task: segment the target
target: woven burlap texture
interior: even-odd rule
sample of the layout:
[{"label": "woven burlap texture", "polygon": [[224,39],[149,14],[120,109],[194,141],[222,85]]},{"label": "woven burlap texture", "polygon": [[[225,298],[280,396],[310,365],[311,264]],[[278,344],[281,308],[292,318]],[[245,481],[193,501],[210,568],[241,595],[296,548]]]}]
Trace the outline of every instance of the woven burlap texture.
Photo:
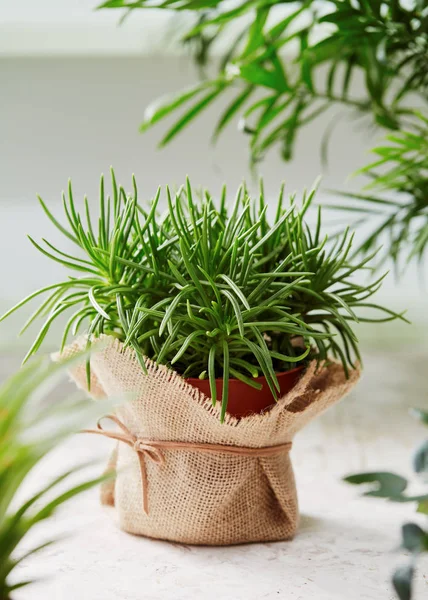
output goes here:
[{"label": "woven burlap texture", "polygon": [[[142,505],[142,493],[138,457],[133,449],[119,442],[107,468],[117,470],[116,481],[104,485],[101,495],[103,504],[115,504],[121,528],[134,534],[189,544],[220,545],[292,539],[296,531],[299,517],[295,481],[289,452],[269,457],[235,456],[218,453],[211,454],[185,450],[165,450],[163,466],[147,460],[149,513],[145,515]],[[91,397],[132,395],[132,399],[119,405],[116,415],[138,438],[196,443],[210,443],[258,448],[290,442],[301,428],[317,415],[347,394],[358,380],[359,372],[354,370],[347,380],[341,365],[335,363],[317,370],[315,362],[310,364],[293,390],[283,397],[266,413],[238,419],[227,415],[224,423],[219,423],[219,406],[213,407],[210,399],[188,384],[176,373],[147,359],[148,375],[144,374],[133,350],[113,338],[108,338],[91,357]],[[86,373],[84,364],[73,367],[71,375],[79,387],[86,389]],[[83,350],[87,341],[80,339],[66,349],[61,357],[71,356]]]}]

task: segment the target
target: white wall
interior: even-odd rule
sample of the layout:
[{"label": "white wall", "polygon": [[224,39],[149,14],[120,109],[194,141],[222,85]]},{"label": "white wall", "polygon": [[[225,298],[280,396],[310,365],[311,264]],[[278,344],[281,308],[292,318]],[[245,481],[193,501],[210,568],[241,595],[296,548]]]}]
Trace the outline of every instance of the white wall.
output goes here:
[{"label": "white wall", "polygon": [[[196,82],[196,74],[189,59],[153,56],[142,58],[9,58],[0,60],[0,74],[2,83],[0,155],[3,169],[1,195],[8,198],[29,199],[37,192],[55,199],[70,175],[82,192],[95,190],[99,173],[113,164],[122,177],[127,177],[135,171],[145,191],[151,192],[162,182],[180,182],[187,172],[195,181],[207,185],[219,185],[223,180],[235,186],[245,176],[249,177],[246,135],[237,131],[236,122],[227,130],[214,149],[209,141],[215,121],[226,99],[209,110],[162,151],[155,149],[165,124],[143,135],[137,133],[144,109],[151,100]],[[321,172],[319,144],[327,122],[332,118],[333,112],[302,131],[296,150],[295,160],[288,164],[282,162],[275,151],[261,167],[270,190],[276,190],[280,180],[287,179],[290,190],[310,185]],[[325,186],[341,186],[349,174],[366,160],[365,152],[369,142],[367,130],[353,131],[355,125],[340,122],[332,140],[329,172],[325,179]]]},{"label": "white wall", "polygon": [[[105,55],[127,55],[134,54],[140,56],[142,52],[151,54],[155,51],[177,51],[177,44],[171,43],[171,37],[159,33],[172,26],[177,31],[177,17],[172,25],[171,15],[163,11],[137,11],[122,24],[118,22],[124,11],[118,10],[95,10],[101,2],[96,0],[17,0],[13,2],[0,2],[0,54],[25,56],[80,55],[86,56],[90,54]],[[189,18],[183,15],[179,17],[179,21]]]}]

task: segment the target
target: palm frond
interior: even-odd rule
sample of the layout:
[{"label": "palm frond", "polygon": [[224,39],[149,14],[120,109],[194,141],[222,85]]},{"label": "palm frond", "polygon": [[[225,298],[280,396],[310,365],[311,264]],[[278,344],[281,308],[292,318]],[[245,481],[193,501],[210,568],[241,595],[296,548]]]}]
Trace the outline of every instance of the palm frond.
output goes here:
[{"label": "palm frond", "polygon": [[54,542],[49,539],[25,552],[20,552],[21,544],[33,527],[50,517],[64,503],[104,480],[106,476],[85,479],[80,483],[71,482],[76,474],[89,465],[79,465],[62,473],[41,486],[26,500],[18,500],[22,495],[22,485],[26,477],[51,450],[68,436],[78,430],[88,416],[87,402],[83,403],[78,399],[67,398],[61,403],[45,405],[46,394],[58,384],[58,379],[70,364],[53,365],[42,359],[35,359],[0,386],[0,550],[0,597],[5,600],[13,599],[13,591],[32,582],[17,579],[13,572],[20,563]]}]

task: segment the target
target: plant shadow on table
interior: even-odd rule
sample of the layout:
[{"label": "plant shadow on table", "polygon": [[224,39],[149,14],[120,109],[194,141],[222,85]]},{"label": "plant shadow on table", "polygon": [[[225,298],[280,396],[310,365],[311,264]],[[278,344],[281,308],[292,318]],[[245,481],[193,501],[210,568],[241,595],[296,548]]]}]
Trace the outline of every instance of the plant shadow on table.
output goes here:
[{"label": "plant shadow on table", "polygon": [[[394,549],[389,535],[382,536],[377,529],[344,522],[344,520],[303,514],[301,518],[299,531],[293,540],[258,543],[247,543],[225,546],[205,546],[189,545],[159,540],[150,540],[150,542],[164,545],[172,550],[189,552],[200,557],[205,562],[207,555],[223,560],[226,555],[246,554],[255,552],[266,560],[271,560],[272,552],[275,556],[282,555],[293,555],[300,554],[303,548],[313,547],[316,539],[318,551],[323,547],[334,553],[337,542],[340,538],[341,545],[355,546],[355,552],[359,553],[378,554],[382,553],[389,549]],[[148,538],[139,538],[147,541]]]}]

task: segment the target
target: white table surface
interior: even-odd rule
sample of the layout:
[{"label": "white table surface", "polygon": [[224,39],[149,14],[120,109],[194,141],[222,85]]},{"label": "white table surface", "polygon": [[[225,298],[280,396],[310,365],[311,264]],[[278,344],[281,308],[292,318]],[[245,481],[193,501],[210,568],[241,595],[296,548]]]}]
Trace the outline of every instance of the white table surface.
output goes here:
[{"label": "white table surface", "polygon": [[[114,509],[99,507],[97,490],[84,494],[59,511],[55,518],[35,531],[26,546],[48,536],[65,537],[55,545],[23,563],[17,574],[21,578],[41,577],[42,581],[15,594],[16,600],[211,600],[265,600],[393,600],[395,596],[390,585],[392,565],[406,562],[405,552],[394,552],[398,545],[400,524],[415,518],[412,505],[396,505],[379,500],[362,498],[358,488],[344,484],[341,479],[345,474],[363,470],[394,470],[408,475],[411,449],[428,432],[408,415],[408,407],[427,405],[425,356],[410,356],[405,361],[398,355],[366,356],[366,371],[357,391],[306,428],[296,439],[292,453],[297,479],[302,517],[300,531],[293,542],[245,545],[225,548],[194,547],[149,540],[127,534],[119,530],[114,520]],[[28,491],[67,465],[90,456],[105,457],[112,441],[89,436],[76,436],[47,458],[27,484]],[[421,560],[415,584],[415,600],[426,598],[428,594],[427,562]]]}]

